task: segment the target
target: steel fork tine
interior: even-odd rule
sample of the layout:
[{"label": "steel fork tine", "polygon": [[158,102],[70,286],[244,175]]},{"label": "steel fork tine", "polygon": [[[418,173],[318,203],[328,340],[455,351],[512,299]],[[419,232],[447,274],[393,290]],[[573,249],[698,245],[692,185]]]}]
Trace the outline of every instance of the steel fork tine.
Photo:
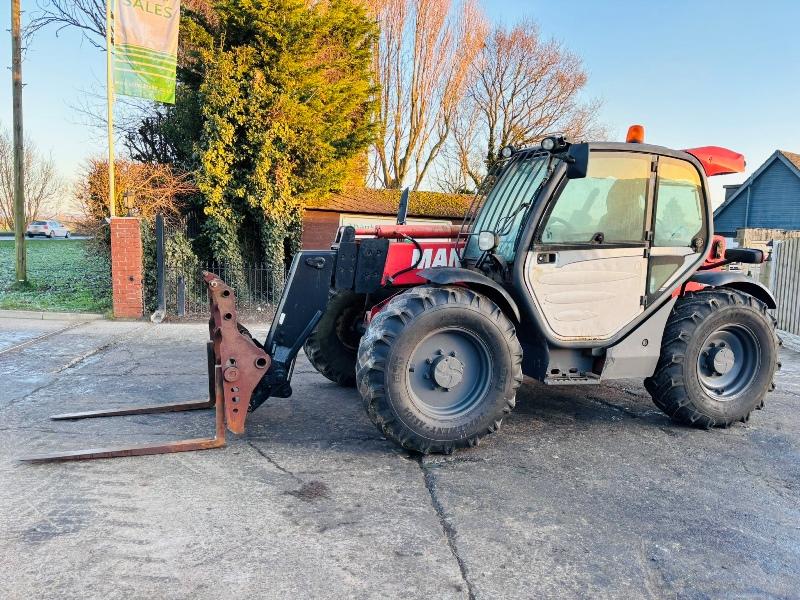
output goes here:
[{"label": "steel fork tine", "polygon": [[225,428],[234,433],[243,433],[246,418],[254,392],[270,367],[271,359],[264,349],[236,319],[236,304],[234,291],[213,273],[202,272],[208,288],[211,317],[209,321],[209,340],[207,345],[209,400],[126,407],[52,415],[51,420],[76,420],[92,418],[176,412],[215,408],[215,435],[211,438],[200,438],[153,444],[143,444],[119,447],[99,448],[36,455],[18,459],[24,462],[37,463],[159,454],[217,448],[225,446]]},{"label": "steel fork tine", "polygon": [[211,408],[214,404],[214,400],[206,400],[204,401],[196,401],[159,405],[147,405],[116,409],[107,409],[73,413],[67,413],[50,416],[50,420],[74,420],[103,417],[176,412],[206,409]]},{"label": "steel fork tine", "polygon": [[[99,448],[36,455],[20,458],[20,462],[35,463],[73,461],[93,459],[162,454],[218,448],[225,446],[226,442],[225,435],[224,402],[222,368],[218,365],[214,365],[213,373],[214,400],[203,403],[184,403],[184,405],[194,404],[197,409],[199,404],[214,405],[215,409],[215,434],[213,438],[201,438],[176,441],[150,445],[144,444],[119,447]],[[90,414],[90,416],[106,416],[104,415]],[[111,411],[92,411],[102,413]],[[182,407],[180,410],[191,410]],[[127,414],[141,414],[135,412]],[[155,408],[153,407],[139,407],[143,408]],[[174,407],[178,405],[166,405]]]}]

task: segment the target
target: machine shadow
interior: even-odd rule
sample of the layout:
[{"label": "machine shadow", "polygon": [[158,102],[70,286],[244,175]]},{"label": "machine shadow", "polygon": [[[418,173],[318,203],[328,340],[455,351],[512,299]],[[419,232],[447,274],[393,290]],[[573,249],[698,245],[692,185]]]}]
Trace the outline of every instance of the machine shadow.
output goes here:
[{"label": "machine shadow", "polygon": [[[272,399],[249,417],[246,439],[294,447],[357,454],[419,456],[403,449],[384,437],[367,417],[357,391],[325,381],[315,385],[301,384],[292,399],[284,400]],[[586,428],[606,427],[615,422],[630,422],[631,426],[661,429],[666,428],[689,429],[673,422],[653,405],[649,398],[627,393],[616,387],[599,385],[585,386],[548,386],[527,377],[517,394],[516,407],[506,418],[499,432],[488,437],[514,439],[531,433],[531,426],[546,426],[551,434],[574,429],[576,425]],[[307,373],[316,379],[317,374]]]}]

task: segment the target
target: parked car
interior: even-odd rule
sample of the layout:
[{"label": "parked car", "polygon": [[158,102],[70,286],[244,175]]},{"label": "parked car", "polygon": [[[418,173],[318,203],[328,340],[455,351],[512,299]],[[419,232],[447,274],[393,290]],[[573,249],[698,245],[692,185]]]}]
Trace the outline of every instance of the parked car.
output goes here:
[{"label": "parked car", "polygon": [[49,238],[60,237],[69,238],[70,234],[69,230],[59,222],[54,220],[37,220],[29,224],[26,231],[26,235],[30,238],[37,236],[44,236]]}]

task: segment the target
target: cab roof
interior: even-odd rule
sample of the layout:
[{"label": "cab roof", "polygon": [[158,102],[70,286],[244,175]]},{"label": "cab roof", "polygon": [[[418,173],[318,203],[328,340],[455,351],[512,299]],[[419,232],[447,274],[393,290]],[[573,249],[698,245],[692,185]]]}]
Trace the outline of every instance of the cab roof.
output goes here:
[{"label": "cab roof", "polygon": [[680,150],[676,150],[661,146],[643,143],[613,142],[590,142],[591,149],[629,151],[669,156],[698,163],[707,177],[719,175],[744,172],[746,164],[743,154],[718,146],[709,146]]}]

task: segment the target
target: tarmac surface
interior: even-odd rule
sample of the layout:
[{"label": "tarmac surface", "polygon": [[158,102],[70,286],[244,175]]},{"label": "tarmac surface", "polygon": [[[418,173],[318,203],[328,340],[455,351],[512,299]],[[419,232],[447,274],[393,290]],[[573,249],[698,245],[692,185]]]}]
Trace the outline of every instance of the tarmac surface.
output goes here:
[{"label": "tarmac surface", "polygon": [[368,420],[355,390],[339,388],[316,373],[302,355],[298,361],[292,399],[271,399],[248,418],[247,435],[231,438],[227,448],[190,453],[46,465],[21,464],[15,459],[29,453],[206,436],[213,431],[212,411],[62,422],[48,421],[49,414],[143,403],[191,401],[206,395],[205,326],[96,321],[85,323],[0,318],[0,598],[546,598],[798,598],[800,588],[800,354],[784,348],[777,389],[749,422],[726,430],[700,431],[674,424],[657,410],[638,381],[617,382],[613,385],[553,388],[527,380],[518,395],[517,407],[498,432],[476,448],[449,456],[415,457],[385,441]]}]

